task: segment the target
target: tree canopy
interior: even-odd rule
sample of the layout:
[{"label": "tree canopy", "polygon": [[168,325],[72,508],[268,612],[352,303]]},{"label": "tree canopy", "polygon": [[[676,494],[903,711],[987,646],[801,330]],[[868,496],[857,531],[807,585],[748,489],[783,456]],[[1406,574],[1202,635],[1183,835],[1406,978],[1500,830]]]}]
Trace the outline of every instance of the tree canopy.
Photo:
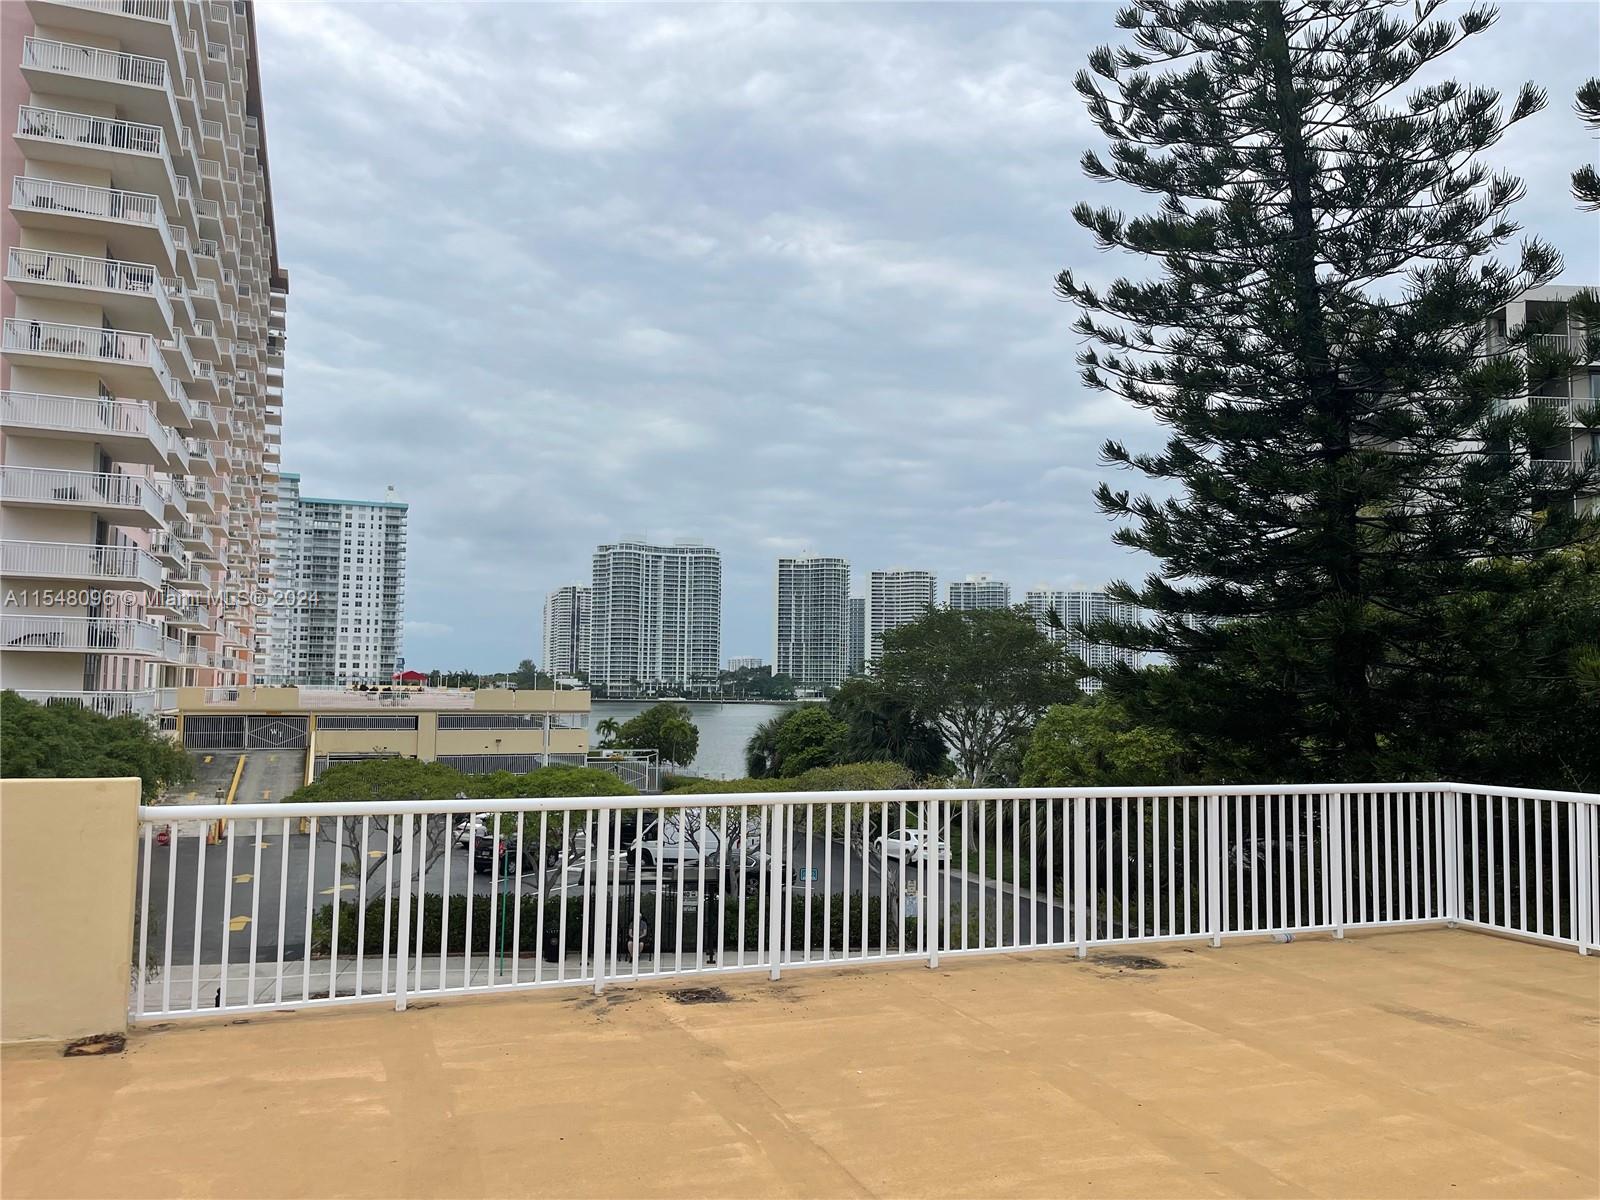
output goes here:
[{"label": "tree canopy", "polygon": [[1541,448],[1568,444],[1564,412],[1520,398],[1567,377],[1600,346],[1550,338],[1531,304],[1528,324],[1490,332],[1510,301],[1555,277],[1561,260],[1548,244],[1529,237],[1505,264],[1493,257],[1520,233],[1509,213],[1523,186],[1485,161],[1506,130],[1545,107],[1545,94],[1528,84],[1507,104],[1495,90],[1445,79],[1407,86],[1495,19],[1481,4],[1438,20],[1439,0],[1416,4],[1138,0],[1117,15],[1130,45],[1095,50],[1075,83],[1110,151],[1084,155],[1085,174],[1154,198],[1152,212],[1132,215],[1080,203],[1073,215],[1105,247],[1138,256],[1143,277],[1098,286],[1071,269],[1058,275],[1057,293],[1080,308],[1082,380],[1152,415],[1168,432],[1163,448],[1142,454],[1108,441],[1104,459],[1155,481],[1156,496],[1100,486],[1098,505],[1121,524],[1113,539],[1158,561],[1141,585],[1114,584],[1111,593],[1148,611],[1145,623],[1100,622],[1091,638],[1163,657],[1154,670],[1114,665],[1096,672],[1136,724],[1168,724],[1183,742],[1208,744],[1214,769],[1236,778],[1387,778],[1411,759],[1409,736],[1456,687],[1459,644],[1441,640],[1450,607],[1474,596],[1505,606],[1542,576],[1512,569],[1595,537],[1573,500],[1596,489],[1594,464],[1554,465]]},{"label": "tree canopy", "polygon": [[1172,734],[1161,728],[1134,724],[1125,711],[1113,701],[1100,699],[1052,707],[1033,729],[1023,763],[1020,782],[1025,786],[1160,786],[1185,782],[1183,747]]},{"label": "tree canopy", "polygon": [[982,785],[1007,747],[1022,737],[1050,704],[1070,700],[1078,695],[1059,646],[1042,633],[1024,611],[1005,609],[971,611],[936,610],[915,621],[887,631],[877,672],[882,686],[907,704],[913,714],[937,730],[949,749],[963,778],[973,785]]},{"label": "tree canopy", "polygon": [[142,801],[151,803],[166,789],[190,782],[194,777],[193,761],[181,746],[138,715],[107,717],[76,705],[38,704],[8,689],[0,694],[0,776],[15,778],[77,778],[140,777]]},{"label": "tree canopy", "polygon": [[664,702],[652,706],[622,724],[608,745],[620,749],[657,750],[662,760],[680,767],[689,766],[698,751],[699,731],[692,719],[691,712],[686,705]]}]

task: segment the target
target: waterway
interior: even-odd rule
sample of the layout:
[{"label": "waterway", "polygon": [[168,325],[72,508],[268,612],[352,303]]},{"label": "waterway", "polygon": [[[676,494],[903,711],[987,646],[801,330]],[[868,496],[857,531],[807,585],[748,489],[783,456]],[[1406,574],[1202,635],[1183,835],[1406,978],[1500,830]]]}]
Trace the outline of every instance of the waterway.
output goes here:
[{"label": "waterway", "polygon": [[[792,704],[760,703],[727,703],[692,701],[674,701],[687,706],[700,735],[698,754],[686,772],[700,776],[723,779],[740,778],[745,775],[744,747],[752,732],[763,722],[792,708]],[[599,721],[609,718],[620,724],[650,707],[656,701],[620,701],[594,700],[589,723],[591,741],[597,741],[594,730]]]}]

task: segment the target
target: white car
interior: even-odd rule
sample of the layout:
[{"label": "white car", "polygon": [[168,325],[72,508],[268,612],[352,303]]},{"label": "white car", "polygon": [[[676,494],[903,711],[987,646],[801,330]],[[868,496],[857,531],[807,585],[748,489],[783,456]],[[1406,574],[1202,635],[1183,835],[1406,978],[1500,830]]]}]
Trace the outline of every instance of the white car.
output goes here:
[{"label": "white car", "polygon": [[[919,829],[902,829],[902,830],[875,838],[873,845],[873,856],[915,861],[926,851],[931,839],[927,832]],[[948,865],[950,859],[948,845],[942,840],[933,839],[940,865]]]},{"label": "white car", "polygon": [[453,837],[453,844],[458,847],[466,847],[471,839],[480,842],[489,837],[495,814],[486,813],[470,814],[461,814],[457,816]]}]

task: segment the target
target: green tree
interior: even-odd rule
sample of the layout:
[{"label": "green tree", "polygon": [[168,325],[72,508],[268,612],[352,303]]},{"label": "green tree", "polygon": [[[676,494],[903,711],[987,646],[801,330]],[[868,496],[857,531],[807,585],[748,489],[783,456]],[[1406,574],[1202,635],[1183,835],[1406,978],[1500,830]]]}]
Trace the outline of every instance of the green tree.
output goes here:
[{"label": "green tree", "polygon": [[1168,730],[1134,724],[1123,709],[1113,701],[1100,699],[1052,707],[1033,729],[1022,766],[1021,783],[1025,786],[1158,786],[1185,783],[1182,745]]},{"label": "green tree", "polygon": [[612,744],[621,749],[656,749],[663,761],[682,767],[689,766],[698,751],[699,734],[687,706],[670,703],[658,703],[622,724]]},{"label": "green tree", "polygon": [[838,759],[842,762],[890,761],[902,764],[918,776],[925,777],[945,774],[950,769],[943,741],[937,729],[917,716],[909,702],[888,690],[879,680],[857,677],[846,680],[828,701],[829,711],[846,725],[847,733]]},{"label": "green tree", "polygon": [[[1583,209],[1589,211],[1600,210],[1600,174],[1593,164],[1584,164],[1573,172],[1571,181],[1573,194]],[[1583,124],[1600,136],[1600,78],[1590,78],[1579,90],[1574,101],[1574,108]]]},{"label": "green tree", "polygon": [[778,736],[783,725],[796,710],[791,709],[760,723],[752,732],[745,745],[745,755],[747,771],[750,777],[758,779],[777,777],[779,770]]},{"label": "green tree", "polygon": [[907,704],[916,717],[935,728],[951,751],[961,776],[972,785],[982,785],[1007,746],[1025,733],[1050,704],[1072,699],[1078,691],[1065,670],[1061,651],[1023,611],[999,609],[974,611],[936,610],[917,620],[887,632],[878,669],[881,686]]},{"label": "green tree", "polygon": [[1428,689],[1425,703],[1414,704],[1415,721],[1389,750],[1411,777],[1446,778],[1592,792],[1600,785],[1600,643],[1600,549],[1600,545],[1523,564],[1484,563],[1479,569],[1488,574],[1512,573],[1524,577],[1509,585],[1487,584],[1444,605],[1439,647],[1449,660],[1432,665],[1446,685]]},{"label": "green tree", "polygon": [[34,703],[9,690],[0,694],[0,776],[15,778],[94,778],[138,776],[141,780],[141,797],[147,803],[154,801],[166,789],[190,782],[194,777],[193,761],[178,743],[160,733],[151,723],[137,716],[107,717],[75,705]]},{"label": "green tree", "polygon": [[621,727],[618,721],[610,717],[599,720],[595,727],[595,731],[599,746],[608,747],[614,743]]},{"label": "green tree", "polygon": [[1452,22],[1433,19],[1439,0],[1417,4],[1140,0],[1117,15],[1133,45],[1096,50],[1075,83],[1111,152],[1083,156],[1086,174],[1159,198],[1154,213],[1136,217],[1079,204],[1073,215],[1103,246],[1138,254],[1156,274],[1099,288],[1064,270],[1056,290],[1082,310],[1076,329],[1094,344],[1080,356],[1084,382],[1152,414],[1170,436],[1154,454],[1107,442],[1104,458],[1157,481],[1162,499],[1101,486],[1099,507],[1124,523],[1114,540],[1160,562],[1141,587],[1114,585],[1113,595],[1149,610],[1149,623],[1097,626],[1094,639],[1163,655],[1172,666],[1142,673],[1121,665],[1096,672],[1137,723],[1172,722],[1181,739],[1232,739],[1221,758],[1242,775],[1340,779],[1383,777],[1388,752],[1449,677],[1437,671],[1442,605],[1479,587],[1518,588],[1515,575],[1481,576],[1480,561],[1530,559],[1593,536],[1593,525],[1575,516],[1573,498],[1594,490],[1596,471],[1548,467],[1536,452],[1558,437],[1553,411],[1514,402],[1533,385],[1569,374],[1582,357],[1514,328],[1491,347],[1487,326],[1511,299],[1555,276],[1560,258],[1539,239],[1526,240],[1513,267],[1488,257],[1519,232],[1508,213],[1523,187],[1483,162],[1506,129],[1543,108],[1545,96],[1530,84],[1505,108],[1496,92],[1446,79],[1402,93],[1414,76],[1494,20],[1493,10],[1473,5]]},{"label": "green tree", "polygon": [[797,776],[810,769],[835,764],[844,744],[847,730],[844,724],[819,705],[806,705],[792,711],[778,729],[776,741],[777,756],[776,773],[784,777]]}]

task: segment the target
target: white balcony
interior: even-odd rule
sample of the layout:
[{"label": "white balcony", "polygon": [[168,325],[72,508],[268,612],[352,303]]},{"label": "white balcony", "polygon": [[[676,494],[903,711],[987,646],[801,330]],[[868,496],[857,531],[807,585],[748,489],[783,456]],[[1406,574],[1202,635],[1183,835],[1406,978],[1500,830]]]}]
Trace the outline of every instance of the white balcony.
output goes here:
[{"label": "white balcony", "polygon": [[209,591],[217,581],[212,571],[196,562],[191,558],[179,567],[170,569],[166,573],[165,585],[168,590],[189,591]]},{"label": "white balcony", "polygon": [[113,325],[157,330],[170,335],[173,329],[173,313],[156,265],[13,246],[7,252],[5,280],[17,294],[43,299],[81,303],[89,300],[99,305]]},{"label": "white balcony", "polygon": [[176,234],[181,231],[171,229],[164,205],[156,194],[23,176],[18,176],[12,180],[10,207],[21,227],[87,235],[105,239],[108,245],[140,259],[157,262],[169,270],[175,267]]},{"label": "white balcony", "polygon": [[162,498],[150,481],[134,475],[5,465],[0,467],[0,500],[9,506],[95,512],[112,524],[134,527],[159,528],[165,523]]},{"label": "white balcony", "polygon": [[162,577],[161,566],[153,556],[138,547],[14,540],[0,541],[0,574],[6,577],[68,581],[105,585],[117,584],[130,587],[159,588]]},{"label": "white balcony", "polygon": [[205,439],[191,437],[183,440],[189,457],[191,470],[187,473],[215,478],[218,473],[218,464],[209,443]]},{"label": "white balcony", "polygon": [[206,512],[215,512],[217,501],[215,491],[203,480],[191,477],[179,481],[177,489],[191,511],[197,508]]},{"label": "white balcony", "polygon": [[178,89],[173,86],[173,72],[164,59],[27,35],[23,41],[21,72],[36,92],[71,97],[76,102],[112,106],[128,117],[160,123],[171,136],[184,126],[176,104]]},{"label": "white balcony", "polygon": [[215,620],[203,604],[174,597],[174,593],[167,596],[168,603],[167,616],[168,623],[176,627],[193,631],[213,632]]},{"label": "white balcony", "polygon": [[6,652],[23,651],[109,654],[157,657],[162,650],[162,637],[158,627],[131,619],[7,613],[0,616],[0,649]]},{"label": "white balcony", "polygon": [[26,157],[32,160],[60,162],[109,172],[113,178],[137,190],[158,195],[170,212],[178,210],[179,183],[167,152],[165,135],[161,126],[81,113],[23,105],[19,106],[16,142]]},{"label": "white balcony", "polygon": [[115,38],[122,47],[143,53],[167,56],[177,54],[177,29],[172,0],[27,0],[37,22],[55,29]]},{"label": "white balcony", "polygon": [[[186,553],[180,545],[177,538],[170,532],[162,530],[152,534],[150,548],[150,552],[162,567],[175,569],[182,567],[187,557]],[[156,611],[153,605],[151,611]]]},{"label": "white balcony", "polygon": [[135,715],[149,717],[162,710],[164,700],[169,701],[164,707],[173,708],[175,698],[159,690],[113,691],[67,691],[24,689],[18,691],[18,695],[27,700],[46,705],[57,705],[84,708],[108,717]]},{"label": "white balcony", "polygon": [[175,336],[159,341],[163,358],[170,372],[176,380],[186,383],[194,381],[196,364],[188,348],[185,338],[174,331]]},{"label": "white balcony", "polygon": [[165,467],[179,460],[179,442],[156,418],[154,411],[144,402],[9,391],[0,392],[0,427],[11,433],[100,443],[120,461]]},{"label": "white balcony", "polygon": [[3,322],[3,353],[13,364],[49,368],[69,367],[96,373],[121,396],[157,402],[170,399],[174,383],[160,353],[156,338],[146,333],[12,317]]}]

